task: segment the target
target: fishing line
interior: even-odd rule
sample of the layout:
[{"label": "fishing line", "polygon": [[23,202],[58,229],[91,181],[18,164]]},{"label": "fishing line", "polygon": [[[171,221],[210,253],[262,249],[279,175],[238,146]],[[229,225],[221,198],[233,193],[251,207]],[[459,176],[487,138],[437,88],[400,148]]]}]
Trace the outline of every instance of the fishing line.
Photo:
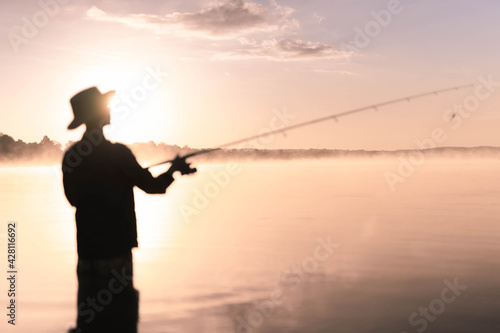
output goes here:
[{"label": "fishing line", "polygon": [[[406,101],[410,102],[415,99],[426,97],[432,95],[438,95],[442,93],[473,87],[474,87],[473,83],[468,85],[456,86],[456,87],[433,91],[410,96],[364,107],[350,110],[339,113],[318,118],[285,127],[275,130],[243,138],[220,145],[210,149],[207,149],[195,152],[182,157],[180,158],[185,159],[195,156],[209,153],[228,147],[248,142],[254,140],[263,138],[277,134],[283,133],[300,128],[331,120],[337,120],[342,117],[369,110],[377,110],[382,107]],[[149,166],[149,168],[173,162],[175,160],[171,159]]]}]

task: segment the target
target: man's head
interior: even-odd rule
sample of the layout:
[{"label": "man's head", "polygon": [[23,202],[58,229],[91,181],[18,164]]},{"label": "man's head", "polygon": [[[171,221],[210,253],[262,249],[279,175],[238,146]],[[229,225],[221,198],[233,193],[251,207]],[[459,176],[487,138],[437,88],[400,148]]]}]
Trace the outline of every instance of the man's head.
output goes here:
[{"label": "man's head", "polygon": [[111,99],[114,95],[116,91],[110,91],[104,94],[103,94],[95,87],[91,87],[80,92],[73,96],[70,101],[73,110],[74,120],[69,124],[68,129],[74,129],[85,123],[89,127],[101,127],[110,124],[110,110],[108,106]]}]

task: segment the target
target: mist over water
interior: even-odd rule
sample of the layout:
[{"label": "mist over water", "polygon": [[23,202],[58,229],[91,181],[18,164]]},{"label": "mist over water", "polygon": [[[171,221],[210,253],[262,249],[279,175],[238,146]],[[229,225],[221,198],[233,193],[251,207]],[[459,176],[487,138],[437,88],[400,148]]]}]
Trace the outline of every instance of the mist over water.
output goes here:
[{"label": "mist over water", "polygon": [[[194,161],[200,163],[221,163],[233,161],[242,162],[273,160],[294,160],[339,159],[341,163],[346,159],[372,159],[375,164],[382,159],[407,160],[414,166],[419,165],[430,159],[458,159],[491,158],[495,159],[500,158],[500,147],[446,147],[388,151],[384,150],[351,150],[329,149],[265,149],[251,148],[262,146],[254,142],[250,142],[246,148],[231,148],[216,150],[206,154],[196,156]],[[76,142],[71,141],[63,145],[46,136],[39,142],[26,143],[21,140],[17,140],[6,134],[0,133],[0,166],[17,166],[60,165],[64,151]],[[167,159],[173,159],[176,155],[184,156],[205,149],[212,149],[208,147],[197,149],[186,146],[173,145],[151,142],[141,142],[135,143],[128,146],[143,166],[152,165]],[[72,156],[73,160],[78,160],[79,156]]]},{"label": "mist over water", "polygon": [[[389,158],[270,161],[231,164],[227,163],[197,165],[199,172],[195,176],[179,178],[165,195],[154,196],[135,191],[140,248],[134,251],[136,283],[140,293],[140,332],[417,332],[425,327],[425,332],[499,332],[500,227],[498,223],[500,188],[500,160],[493,158],[427,158],[408,174],[400,175],[402,160]],[[2,187],[0,204],[4,221],[14,220],[19,222],[20,302],[18,332],[61,332],[73,323],[76,313],[76,248],[73,210],[63,196],[60,169],[56,167],[0,168],[0,183]],[[404,178],[391,189],[386,178],[388,171]],[[339,246],[317,252],[319,239]],[[455,294],[448,288],[456,282],[467,289],[458,289]],[[281,292],[282,296],[277,304],[268,302]],[[430,320],[419,312],[427,307]]]}]

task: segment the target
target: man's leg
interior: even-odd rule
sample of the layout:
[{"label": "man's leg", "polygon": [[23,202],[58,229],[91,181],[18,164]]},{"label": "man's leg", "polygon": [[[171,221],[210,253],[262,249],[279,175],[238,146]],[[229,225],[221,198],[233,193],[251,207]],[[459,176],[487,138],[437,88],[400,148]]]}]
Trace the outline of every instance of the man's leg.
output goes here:
[{"label": "man's leg", "polygon": [[107,332],[136,333],[138,320],[138,293],[133,284],[133,270],[132,253],[126,256],[107,259],[93,259],[85,260],[79,259],[77,271],[79,285],[78,290],[78,310],[77,328],[82,330],[78,333],[85,333],[90,332],[94,333]]},{"label": "man's leg", "polygon": [[109,320],[110,328],[117,332],[130,333],[137,333],[139,304],[138,291],[134,288],[133,279],[133,264],[132,253],[123,257],[115,258],[109,261],[109,269],[112,273],[111,279],[114,279],[116,286],[124,287],[122,291],[113,295],[113,300],[109,307]]}]

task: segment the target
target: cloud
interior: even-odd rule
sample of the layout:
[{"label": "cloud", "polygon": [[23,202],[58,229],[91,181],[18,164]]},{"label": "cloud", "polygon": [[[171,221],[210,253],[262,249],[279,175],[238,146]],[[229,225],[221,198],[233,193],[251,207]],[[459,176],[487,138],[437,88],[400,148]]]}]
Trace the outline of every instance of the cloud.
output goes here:
[{"label": "cloud", "polygon": [[349,71],[337,70],[321,69],[317,69],[313,71],[316,73],[329,74],[336,74],[353,76],[354,75],[358,75],[354,73]]},{"label": "cloud", "polygon": [[298,40],[286,39],[280,40],[265,40],[259,45],[253,42],[247,42],[242,45],[248,46],[247,48],[219,54],[214,57],[219,60],[228,59],[257,59],[280,60],[288,61],[293,60],[331,59],[344,57],[343,52],[335,49],[330,45],[322,43]]},{"label": "cloud", "polygon": [[190,32],[209,37],[224,37],[239,36],[255,32],[262,32],[283,31],[299,27],[298,21],[292,18],[295,9],[279,5],[273,0],[271,2],[271,7],[266,7],[250,0],[218,0],[210,3],[198,12],[186,13],[175,12],[167,15],[134,14],[121,16],[107,14],[95,6],[88,10],[86,14],[87,18],[95,20],[119,22],[135,28],[149,28],[160,32],[183,33]]},{"label": "cloud", "polygon": [[317,13],[314,13],[312,19],[313,22],[317,24],[321,24],[325,19],[326,18],[322,16]]},{"label": "cloud", "polygon": [[94,18],[105,17],[106,15],[106,13],[102,10],[96,7],[97,6],[93,6],[88,10],[87,10],[86,14],[88,18]]},{"label": "cloud", "polygon": [[299,22],[293,18],[295,11],[292,7],[280,5],[274,0],[270,0],[267,6],[263,5],[252,0],[214,0],[198,11],[190,12],[175,12],[165,15],[138,14],[120,15],[109,14],[94,6],[87,11],[86,18],[90,20],[117,22],[139,29],[148,29],[153,30],[158,34],[169,34],[180,37],[190,36],[239,42],[236,46],[224,45],[226,49],[212,57],[213,60],[233,59],[237,60],[248,59],[264,59],[278,61],[333,59],[345,57],[345,52],[337,50],[332,46],[324,43],[307,41],[295,38],[291,39],[300,28]]},{"label": "cloud", "polygon": [[247,2],[243,0],[230,0],[228,1],[213,3],[206,8],[196,13],[174,13],[166,17],[166,20],[171,23],[179,24],[190,30],[203,31],[214,35],[229,34],[235,31],[241,31],[257,29],[261,29],[269,25],[268,10],[262,5],[251,2]]}]

